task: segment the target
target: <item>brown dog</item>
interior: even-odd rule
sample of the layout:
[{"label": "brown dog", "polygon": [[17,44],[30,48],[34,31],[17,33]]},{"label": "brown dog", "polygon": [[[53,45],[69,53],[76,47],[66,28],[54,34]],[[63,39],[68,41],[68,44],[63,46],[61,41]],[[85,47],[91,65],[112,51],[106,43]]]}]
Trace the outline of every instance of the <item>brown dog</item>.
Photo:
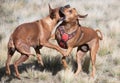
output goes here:
[{"label": "brown dog", "polygon": [[[90,50],[91,59],[92,63],[92,77],[94,77],[96,69],[95,66],[96,54],[99,47],[99,40],[102,40],[102,36],[101,32],[98,30],[96,30],[96,31],[91,28],[86,27],[82,26],[79,24],[79,20],[77,19],[82,18],[84,18],[88,15],[83,15],[83,16],[78,14],[75,8],[71,8],[65,9],[67,8],[62,8],[61,10],[60,8],[60,13],[64,14],[65,18],[65,19],[57,28],[55,33],[55,37],[59,45],[63,48],[67,49],[66,56],[68,56],[74,47],[78,47],[77,51],[76,60],[77,58],[77,63],[78,67],[76,73],[75,72],[76,76],[81,70],[81,60],[84,54],[89,50]],[[63,57],[62,60],[64,67],[67,67],[67,64],[65,60],[65,57]],[[99,32],[101,36],[101,37],[99,36],[98,36],[97,32]]]},{"label": "brown dog", "polygon": [[[61,8],[57,8],[53,9],[49,6],[49,13],[51,14],[46,17],[40,20],[33,22],[29,23],[25,23],[17,27],[10,37],[10,39],[8,43],[8,55],[6,63],[6,72],[9,76],[11,72],[10,71],[9,64],[13,55],[16,50],[20,53],[21,53],[22,56],[14,63],[15,71],[17,78],[19,78],[18,65],[23,62],[27,60],[30,55],[34,55],[30,53],[30,47],[33,47],[34,48],[37,55],[38,60],[41,65],[43,65],[42,59],[40,53],[39,49],[41,49],[43,45],[44,46],[55,49],[64,55],[65,53],[60,47],[52,44],[47,41],[50,39],[51,35],[51,33],[53,29],[60,19],[59,13],[59,9]],[[67,6],[63,6],[67,8],[71,6],[68,5]]]}]

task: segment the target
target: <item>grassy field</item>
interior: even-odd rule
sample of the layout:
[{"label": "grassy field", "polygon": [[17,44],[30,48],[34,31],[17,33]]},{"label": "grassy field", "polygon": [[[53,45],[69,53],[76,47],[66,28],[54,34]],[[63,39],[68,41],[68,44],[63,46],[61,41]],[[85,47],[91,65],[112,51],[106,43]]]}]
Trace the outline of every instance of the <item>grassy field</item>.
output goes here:
[{"label": "grassy field", "polygon": [[[33,83],[120,83],[120,0],[58,0],[7,0],[0,0],[0,47],[1,45],[0,54],[0,83],[28,83],[26,82]],[[12,71],[12,75],[10,76],[5,75],[5,63],[7,56],[7,45],[10,35],[18,25],[19,25],[26,22],[31,22],[42,18],[48,15],[48,3],[50,3],[53,8],[55,7],[62,6],[68,4],[69,4],[73,7],[75,7],[80,14],[88,14],[88,17],[83,20],[80,21],[81,26],[82,25],[91,27],[95,29],[99,29],[102,31],[104,39],[100,42],[100,47],[98,53],[97,52],[96,66],[97,70],[96,75],[94,79],[90,79],[90,73],[84,71],[88,68],[89,71],[91,71],[91,63],[89,67],[88,65],[89,59],[89,53],[84,57],[83,62],[83,70],[85,70],[78,75],[79,76],[74,77],[74,72],[77,68],[76,63],[76,54],[76,48],[72,51],[71,55],[67,58],[67,61],[69,65],[69,70],[64,70],[64,69],[61,63],[61,54],[60,54],[56,51],[55,50],[43,47],[41,50],[42,56],[45,66],[44,68],[40,66],[37,62],[37,58],[32,56],[24,63],[19,66],[19,68],[20,74],[22,79],[20,80],[16,79],[14,75],[13,63],[16,60],[20,57],[20,54],[16,52],[12,58],[11,65],[10,67]],[[31,50],[34,54],[35,53],[32,47]],[[53,39],[52,43],[56,43]]]}]

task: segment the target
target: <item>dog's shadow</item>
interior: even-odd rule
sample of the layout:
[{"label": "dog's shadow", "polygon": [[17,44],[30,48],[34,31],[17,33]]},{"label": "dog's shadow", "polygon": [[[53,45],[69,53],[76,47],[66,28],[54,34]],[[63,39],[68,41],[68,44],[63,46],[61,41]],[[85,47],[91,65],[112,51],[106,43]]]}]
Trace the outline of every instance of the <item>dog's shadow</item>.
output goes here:
[{"label": "dog's shadow", "polygon": [[[31,63],[26,63],[22,64],[19,66],[18,67],[19,73],[22,74],[23,72],[27,72],[27,69],[31,69],[32,68],[33,69],[41,72],[45,70],[52,73],[52,75],[56,75],[60,70],[62,70],[63,67],[61,62],[61,58],[58,54],[58,56],[47,56],[47,55],[43,57],[42,56],[43,60],[44,66],[41,66],[38,62],[37,60],[36,60]],[[9,78],[5,81],[9,81],[8,82],[17,77],[15,77],[15,73],[14,66],[12,65],[10,65],[11,75],[9,76],[8,77],[5,73],[6,68],[5,67],[1,68],[0,69],[0,82],[3,77],[5,78],[5,77]]]},{"label": "dog's shadow", "polygon": [[[22,74],[23,72],[27,72],[27,69],[31,69],[32,68],[33,69],[41,72],[44,71],[44,70],[52,73],[52,75],[56,75],[58,72],[64,68],[62,64],[60,55],[56,56],[49,56],[45,55],[47,56],[42,57],[44,65],[44,67],[39,64],[37,60],[36,60],[31,63],[26,63],[19,66],[18,67],[19,73]],[[5,78],[6,76],[7,78],[6,82],[10,82],[11,80],[16,78],[14,72],[15,74],[14,66],[12,65],[10,65],[11,73],[10,77],[9,75],[8,77],[5,73],[5,67],[1,68],[0,69],[0,82],[3,77]],[[66,60],[68,64],[71,63],[73,71],[75,72],[77,68],[77,64],[75,60],[74,60],[72,56],[66,59]],[[88,57],[84,62],[83,65],[83,71],[87,73],[89,73],[89,61],[90,61]]]}]

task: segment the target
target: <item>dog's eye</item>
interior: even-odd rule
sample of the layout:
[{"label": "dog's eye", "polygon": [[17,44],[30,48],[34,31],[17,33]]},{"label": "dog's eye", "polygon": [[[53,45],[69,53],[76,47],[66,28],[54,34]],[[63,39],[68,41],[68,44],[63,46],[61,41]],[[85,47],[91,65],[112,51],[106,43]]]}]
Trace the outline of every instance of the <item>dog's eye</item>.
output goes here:
[{"label": "dog's eye", "polygon": [[70,15],[72,12],[72,10],[69,10]]}]

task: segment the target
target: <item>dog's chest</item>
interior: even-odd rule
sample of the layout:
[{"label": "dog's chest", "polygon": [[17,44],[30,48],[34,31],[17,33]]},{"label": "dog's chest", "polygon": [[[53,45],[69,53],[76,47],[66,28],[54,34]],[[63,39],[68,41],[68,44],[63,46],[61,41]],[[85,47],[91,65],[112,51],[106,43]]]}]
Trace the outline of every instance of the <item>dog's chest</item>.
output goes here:
[{"label": "dog's chest", "polygon": [[67,43],[67,41],[74,37],[76,32],[76,31],[73,32],[69,34],[65,32],[64,27],[65,26],[59,26],[57,29],[58,32],[59,30],[59,34],[55,34],[60,36],[61,37],[56,37],[58,41],[59,46],[65,49],[67,49],[68,48]]}]

